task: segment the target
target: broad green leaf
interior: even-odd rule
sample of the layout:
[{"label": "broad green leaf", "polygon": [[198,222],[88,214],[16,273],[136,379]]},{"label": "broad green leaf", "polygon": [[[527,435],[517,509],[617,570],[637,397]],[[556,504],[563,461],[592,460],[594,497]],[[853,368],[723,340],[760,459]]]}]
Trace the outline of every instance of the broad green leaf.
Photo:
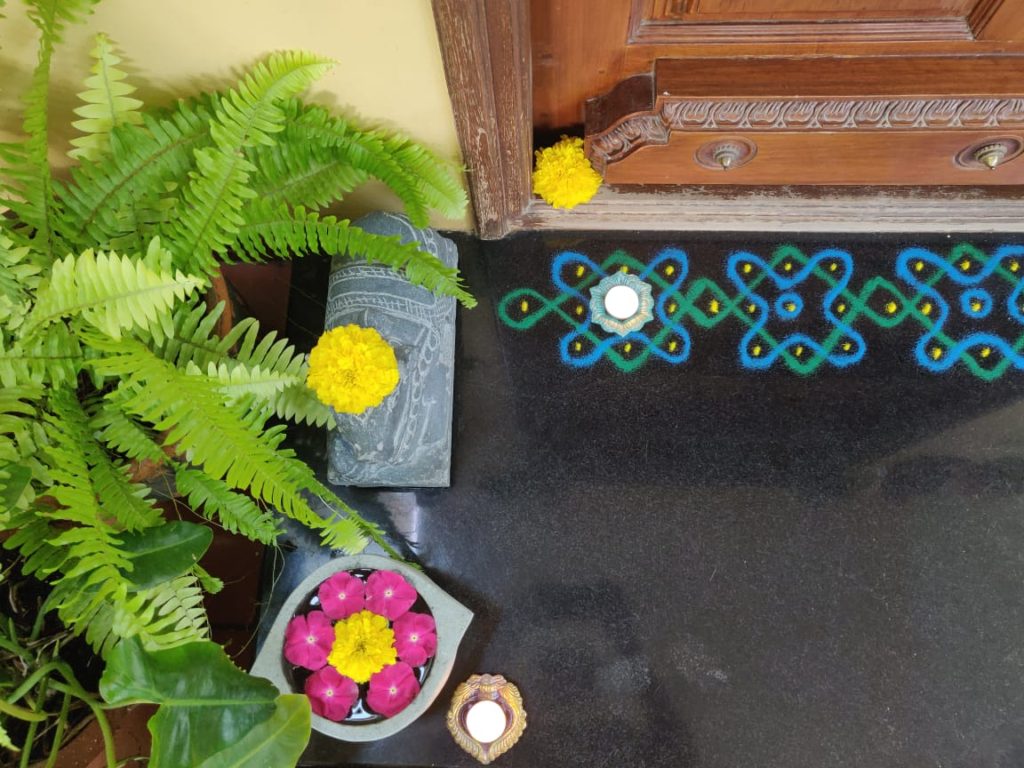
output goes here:
[{"label": "broad green leaf", "polygon": [[276,768],[291,768],[295,766],[309,740],[311,723],[311,712],[308,698],[304,695],[292,694],[280,696],[273,716],[253,729],[237,743],[205,760],[198,768],[252,768],[256,766],[266,766]]},{"label": "broad green leaf", "polygon": [[136,638],[120,642],[107,656],[107,666],[100,681],[100,693],[109,704],[155,703],[161,706],[148,725],[153,738],[149,768],[192,768],[243,739],[252,729],[270,719],[274,714],[279,693],[269,681],[248,675],[233,664],[219,645],[209,641],[187,644],[163,651],[147,652]]},{"label": "broad green leaf", "polygon": [[213,533],[209,527],[184,521],[169,521],[164,524],[121,535],[122,549],[131,561],[132,571],[127,575],[137,590],[151,588],[187,572],[197,563],[212,542]]}]

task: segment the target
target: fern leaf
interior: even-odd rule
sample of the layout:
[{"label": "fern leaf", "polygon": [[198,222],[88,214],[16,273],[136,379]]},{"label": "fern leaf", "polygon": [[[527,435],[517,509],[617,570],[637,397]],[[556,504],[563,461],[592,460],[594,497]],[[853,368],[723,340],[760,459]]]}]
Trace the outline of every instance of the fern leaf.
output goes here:
[{"label": "fern leaf", "polygon": [[54,386],[75,382],[84,362],[84,356],[78,340],[65,325],[57,324],[48,327],[31,338],[20,340],[8,346],[0,335],[0,385],[11,387],[21,384],[49,385]]},{"label": "fern leaf", "polygon": [[177,490],[186,497],[191,508],[209,520],[216,520],[228,531],[241,534],[252,540],[269,545],[275,542],[280,532],[276,519],[272,513],[262,509],[249,497],[234,491],[221,481],[215,479],[200,471],[179,466],[175,473]]},{"label": "fern leaf", "polygon": [[95,160],[106,152],[109,146],[109,136],[112,129],[120,124],[136,124],[142,122],[139,110],[143,105],[141,101],[130,96],[136,88],[125,82],[127,75],[116,66],[122,62],[106,35],[98,34],[91,54],[95,62],[92,68],[92,75],[84,81],[87,89],[78,95],[84,104],[73,111],[83,119],[73,122],[73,126],[85,135],[72,140],[71,144],[75,147],[68,155],[74,158]]},{"label": "fern leaf", "polygon": [[343,153],[306,143],[289,141],[288,127],[283,140],[268,146],[258,146],[249,153],[259,172],[253,176],[251,183],[259,198],[272,206],[283,203],[317,209],[327,206],[367,180],[370,174],[352,166]]},{"label": "fern leaf", "polygon": [[172,112],[157,116],[143,115],[143,125],[125,125],[115,128],[110,135],[110,153],[98,162],[86,162],[71,171],[72,181],[66,186],[56,186],[61,205],[60,232],[68,242],[107,248],[113,247],[113,243],[142,229],[139,235],[147,241],[153,230],[140,226],[134,212],[143,206],[156,206],[167,191],[168,185],[176,186],[185,181],[194,163],[194,151],[210,144],[208,124],[211,116],[208,101],[181,102]]},{"label": "fern leaf", "polygon": [[466,207],[466,192],[447,165],[423,147],[404,137],[382,132],[360,130],[320,106],[303,104],[297,100],[291,100],[285,107],[289,117],[284,141],[292,144],[326,147],[352,167],[382,181],[394,191],[403,202],[410,220],[417,226],[426,226],[431,206],[452,219],[463,215]]},{"label": "fern leaf", "polygon": [[19,218],[33,230],[32,239],[45,264],[52,262],[58,256],[60,244],[53,231],[53,222],[55,205],[52,178],[48,157],[49,136],[48,119],[50,65],[54,49],[61,41],[65,28],[91,12],[91,7],[98,0],[26,0],[29,20],[39,29],[41,35],[37,62],[25,100],[23,128],[27,138],[23,144],[12,148],[8,153],[13,162],[7,173],[10,181],[7,186],[14,199],[6,201]]},{"label": "fern leaf", "polygon": [[[26,330],[44,326],[63,317],[78,315],[113,338],[120,338],[122,330],[138,327],[150,328],[190,291],[202,285],[202,279],[180,273],[158,272],[149,268],[144,261],[101,252],[97,255],[88,250],[78,256],[70,255],[55,264],[48,283],[38,291],[36,304],[26,322]],[[154,239],[150,249],[160,247],[158,239]]]},{"label": "fern leaf", "polygon": [[106,397],[95,409],[91,416],[90,425],[100,440],[111,449],[132,460],[162,463],[166,458],[151,431],[124,413],[120,401],[120,391],[116,391]]},{"label": "fern leaf", "polygon": [[159,650],[209,638],[209,627],[203,600],[203,592],[194,575],[188,575],[176,578],[152,588],[131,594],[123,604],[112,606],[113,612],[110,623],[111,634],[119,639],[138,637],[148,650]]},{"label": "fern leaf", "polygon": [[202,373],[222,382],[221,391],[233,402],[244,396],[256,396],[279,417],[292,421],[333,428],[334,422],[330,409],[323,405],[305,383],[308,372],[305,355],[296,352],[286,339],[278,339],[274,331],[261,337],[258,322],[251,318],[242,319],[223,339],[215,335],[214,328],[223,308],[219,305],[210,311],[198,303],[180,309],[174,314],[172,331],[161,341],[152,340],[149,345],[159,356],[180,368]]},{"label": "fern leaf", "polygon": [[196,151],[196,170],[191,181],[183,191],[179,213],[165,228],[179,267],[209,275],[216,267],[215,255],[228,250],[242,221],[239,211],[244,201],[256,195],[247,183],[256,167],[242,155],[244,148],[271,143],[270,135],[283,129],[285,117],[277,102],[295,95],[306,88],[331,66],[327,61],[305,53],[291,52],[271,55],[266,61],[258,64],[240,81],[237,87],[220,99],[209,131],[216,147]]},{"label": "fern leaf", "polygon": [[9,332],[16,330],[23,318],[25,309],[34,291],[38,287],[40,268],[29,261],[30,249],[26,246],[16,247],[14,242],[0,230],[0,327]]},{"label": "fern leaf", "polygon": [[319,252],[379,263],[401,272],[412,284],[422,286],[435,293],[456,297],[465,307],[475,307],[476,301],[461,282],[458,270],[447,266],[435,256],[419,249],[414,243],[402,243],[397,236],[384,236],[370,233],[332,216],[321,217],[315,213],[308,213],[300,207],[293,210],[284,205],[272,209],[259,199],[248,206],[245,212],[246,224],[238,233],[239,252],[252,260],[261,260],[271,253],[276,256],[301,255],[308,252]]}]

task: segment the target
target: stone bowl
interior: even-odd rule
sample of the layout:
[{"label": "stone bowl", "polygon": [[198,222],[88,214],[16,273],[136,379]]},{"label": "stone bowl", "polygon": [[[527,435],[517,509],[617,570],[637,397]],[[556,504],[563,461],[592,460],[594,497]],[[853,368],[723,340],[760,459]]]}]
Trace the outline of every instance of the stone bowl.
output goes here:
[{"label": "stone bowl", "polygon": [[459,645],[473,617],[473,613],[451,597],[420,571],[404,563],[382,556],[364,554],[333,559],[311,573],[286,598],[254,663],[251,674],[268,679],[283,693],[303,693],[292,688],[283,654],[283,642],[287,625],[308,596],[323,581],[338,572],[357,570],[391,570],[399,573],[409,581],[426,603],[434,618],[438,642],[436,654],[418,695],[407,707],[393,717],[362,724],[338,723],[312,713],[312,728],[337,740],[354,742],[375,741],[392,735],[404,729],[426,711],[440,693],[451,673]]}]

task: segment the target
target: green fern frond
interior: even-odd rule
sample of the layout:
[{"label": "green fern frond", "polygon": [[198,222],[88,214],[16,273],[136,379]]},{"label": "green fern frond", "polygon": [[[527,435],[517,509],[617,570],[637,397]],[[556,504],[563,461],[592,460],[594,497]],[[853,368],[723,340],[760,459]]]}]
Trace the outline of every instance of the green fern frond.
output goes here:
[{"label": "green fern frond", "polygon": [[[179,271],[173,274],[151,270],[143,260],[101,252],[97,255],[88,250],[78,256],[70,255],[54,264],[48,283],[38,291],[36,304],[26,322],[26,331],[44,326],[61,318],[78,315],[113,338],[120,338],[123,329],[150,328],[189,292],[203,285],[200,278],[184,275]],[[160,247],[158,239],[154,239],[150,249]]]},{"label": "green fern frond", "polygon": [[110,136],[110,152],[103,162],[86,162],[71,171],[72,181],[66,186],[56,186],[61,203],[60,233],[70,242],[84,244],[110,249],[119,238],[138,237],[148,240],[155,230],[144,226],[138,234],[130,228],[139,223],[133,213],[143,206],[155,206],[168,192],[168,188],[186,179],[194,163],[194,152],[210,144],[209,125],[211,113],[208,99],[180,103],[173,111],[160,115],[143,115],[143,125],[115,127]]},{"label": "green fern frond", "polygon": [[26,246],[19,247],[0,230],[0,327],[9,332],[13,331],[19,326],[31,296],[38,286],[40,267],[31,263],[29,259],[30,248]]},{"label": "green fern frond", "polygon": [[330,409],[323,405],[305,383],[308,371],[305,355],[297,352],[287,340],[278,338],[274,331],[261,337],[258,322],[251,318],[242,319],[224,338],[216,336],[214,328],[223,308],[219,305],[210,311],[199,303],[179,309],[174,315],[172,331],[160,342],[152,341],[149,345],[159,356],[181,368],[201,373],[222,383],[221,390],[231,403],[243,396],[254,396],[259,404],[271,408],[276,415],[287,420],[332,428],[334,424]]},{"label": "green fern frond", "polygon": [[258,64],[239,82],[238,86],[219,100],[210,131],[216,148],[196,151],[196,169],[190,182],[183,192],[178,214],[165,228],[177,264],[184,269],[209,275],[216,267],[214,256],[228,250],[242,221],[239,211],[245,201],[256,195],[247,182],[256,168],[242,153],[244,148],[271,143],[270,135],[283,129],[285,117],[277,103],[304,90],[330,67],[330,62],[307,53],[290,52],[272,55]]},{"label": "green fern frond", "polygon": [[328,148],[350,166],[383,182],[395,192],[404,204],[410,220],[417,226],[427,226],[429,208],[434,207],[450,219],[464,215],[467,201],[464,189],[448,166],[423,147],[404,137],[377,131],[361,131],[320,106],[304,104],[294,98],[285,107],[288,117],[285,139],[288,143]]},{"label": "green fern frond", "polygon": [[156,436],[144,426],[125,414],[119,401],[121,392],[116,391],[106,396],[91,412],[90,425],[100,440],[110,448],[128,459],[161,463],[166,460],[166,456],[156,441]]},{"label": "green fern frond", "polygon": [[209,625],[203,601],[203,592],[194,575],[188,575],[175,578],[152,588],[132,593],[122,604],[114,605],[111,626],[112,635],[118,639],[138,637],[148,650],[159,650],[209,638]]},{"label": "green fern frond", "polygon": [[272,253],[278,257],[319,252],[382,264],[402,273],[412,284],[422,286],[435,293],[454,297],[467,307],[475,307],[476,301],[461,282],[458,270],[447,266],[435,256],[419,249],[415,243],[402,243],[398,237],[372,234],[350,224],[349,220],[339,220],[332,216],[321,217],[316,213],[308,213],[300,207],[293,210],[284,205],[272,209],[260,199],[250,204],[244,212],[246,223],[238,233],[238,246],[241,254],[252,260],[260,260]]},{"label": "green fern frond", "polygon": [[285,139],[270,146],[259,146],[250,151],[250,157],[260,172],[252,178],[252,185],[258,196],[272,206],[282,203],[316,209],[327,206],[367,180],[370,174],[352,166],[343,153],[312,145],[289,141],[286,127]]},{"label": "green fern frond", "polygon": [[27,137],[23,144],[8,153],[13,161],[7,172],[9,193],[13,193],[13,199],[5,201],[24,223],[33,230],[32,239],[45,264],[53,261],[59,254],[61,244],[52,230],[55,204],[51,171],[48,160],[49,131],[48,120],[50,65],[54,49],[61,42],[65,28],[88,14],[97,0],[26,0],[29,20],[39,29],[41,37],[36,64],[29,89],[24,98],[25,104],[23,130]]},{"label": "green fern frond", "polygon": [[186,497],[191,508],[209,520],[215,520],[227,530],[233,533],[239,533],[250,539],[269,545],[275,542],[280,532],[276,519],[272,513],[262,509],[249,497],[234,491],[221,481],[213,479],[203,472],[179,466],[175,472],[177,490]]},{"label": "green fern frond", "polygon": [[9,346],[0,335],[0,383],[7,388],[22,384],[30,384],[55,386],[75,382],[84,362],[84,356],[78,339],[63,324],[55,324],[44,329],[32,337],[17,341]]},{"label": "green fern frond", "polygon": [[142,102],[130,96],[136,89],[125,81],[128,76],[116,66],[122,62],[106,35],[98,34],[91,54],[95,62],[91,70],[93,75],[85,80],[86,90],[78,95],[84,104],[73,111],[83,119],[73,122],[73,126],[85,135],[72,140],[71,144],[76,148],[67,153],[73,158],[96,160],[108,150],[110,131],[118,125],[140,123]]}]

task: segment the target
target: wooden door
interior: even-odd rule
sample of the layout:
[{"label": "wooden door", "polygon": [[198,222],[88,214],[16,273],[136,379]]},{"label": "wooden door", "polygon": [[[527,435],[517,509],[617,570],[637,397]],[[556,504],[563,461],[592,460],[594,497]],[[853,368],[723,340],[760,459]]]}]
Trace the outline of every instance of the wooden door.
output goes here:
[{"label": "wooden door", "polygon": [[535,129],[556,129],[585,123],[588,153],[610,184],[848,185],[1014,185],[1024,183],[1024,130],[1024,0],[549,0],[533,0],[531,7]]}]

